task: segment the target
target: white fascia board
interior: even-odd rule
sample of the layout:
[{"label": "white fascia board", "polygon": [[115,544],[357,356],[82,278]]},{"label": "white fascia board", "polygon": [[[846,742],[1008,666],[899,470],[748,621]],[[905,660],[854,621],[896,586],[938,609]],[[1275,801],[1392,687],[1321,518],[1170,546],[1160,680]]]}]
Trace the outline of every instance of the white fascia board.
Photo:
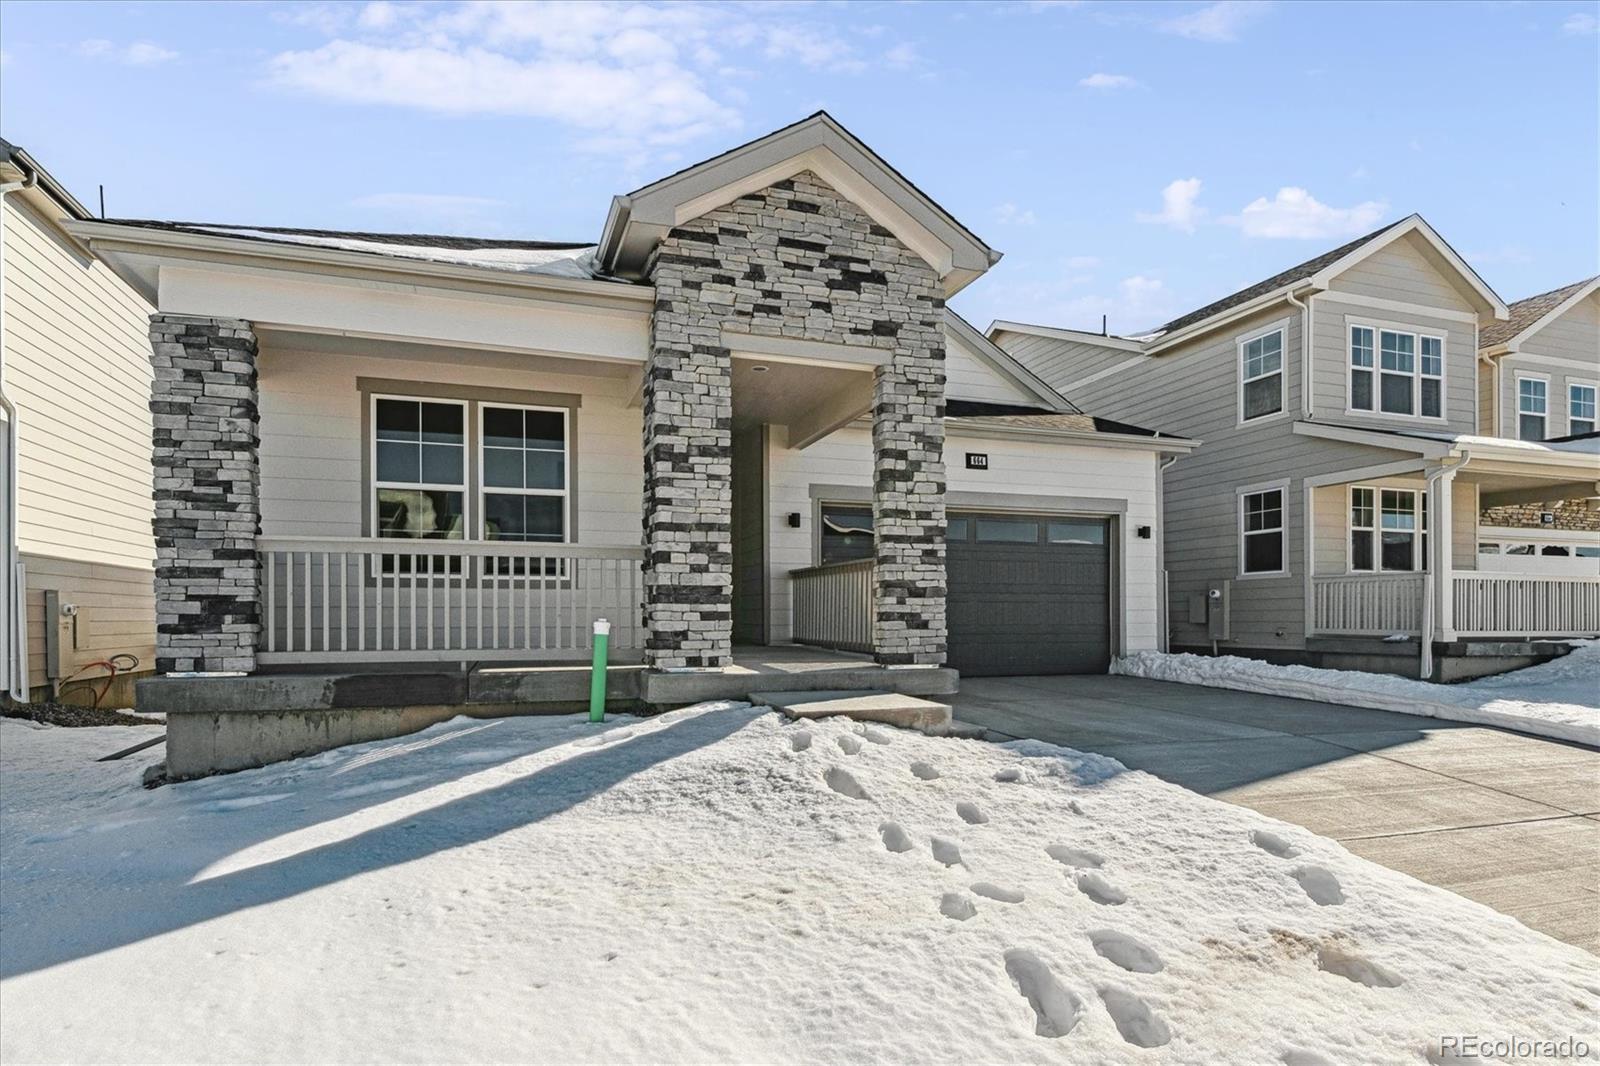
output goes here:
[{"label": "white fascia board", "polygon": [[1331,279],[1391,244],[1413,233],[1417,233],[1454,269],[1457,274],[1482,301],[1497,320],[1509,319],[1509,311],[1504,301],[1488,285],[1420,215],[1413,214],[1387,231],[1358,247],[1312,276],[1310,282],[1320,289],[1328,289]]},{"label": "white fascia board", "polygon": [[1169,334],[1164,334],[1144,347],[1145,353],[1153,356],[1169,351],[1198,337],[1286,301],[1291,294],[1301,297],[1325,291],[1325,286],[1302,279],[1202,320]]},{"label": "white fascia board", "polygon": [[1006,332],[1088,344],[1121,351],[1142,352],[1148,347],[1147,343],[1120,337],[1056,327],[1051,327],[1005,320],[994,320],[985,333],[992,342],[997,334]]}]

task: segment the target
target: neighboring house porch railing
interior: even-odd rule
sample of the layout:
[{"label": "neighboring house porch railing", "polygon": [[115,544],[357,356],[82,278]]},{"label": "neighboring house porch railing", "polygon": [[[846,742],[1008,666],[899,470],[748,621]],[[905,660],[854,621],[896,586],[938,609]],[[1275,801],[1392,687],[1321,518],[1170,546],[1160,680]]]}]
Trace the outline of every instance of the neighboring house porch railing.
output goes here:
[{"label": "neighboring house porch railing", "polygon": [[610,548],[560,544],[361,538],[260,537],[262,628],[256,659],[261,664],[420,660],[585,660],[590,652],[593,620],[605,618],[612,622],[610,648],[625,658],[643,648],[641,548]]},{"label": "neighboring house porch railing", "polygon": [[1600,576],[1560,576],[1455,573],[1453,580],[1455,630],[1461,636],[1504,637],[1533,636],[1566,637],[1594,636],[1600,633]]},{"label": "neighboring house porch railing", "polygon": [[1313,630],[1315,634],[1379,636],[1420,633],[1424,575],[1420,573],[1401,574],[1351,575],[1313,578]]},{"label": "neighboring house porch railing", "polygon": [[794,642],[840,650],[863,652],[872,652],[873,592],[873,559],[862,559],[791,570],[793,637]]},{"label": "neighboring house porch railing", "polygon": [[[1455,571],[1450,579],[1452,629],[1457,637],[1580,637],[1600,634],[1600,576],[1549,576]],[[1420,635],[1425,577],[1422,573],[1313,577],[1313,635],[1387,636],[1394,634]]]}]

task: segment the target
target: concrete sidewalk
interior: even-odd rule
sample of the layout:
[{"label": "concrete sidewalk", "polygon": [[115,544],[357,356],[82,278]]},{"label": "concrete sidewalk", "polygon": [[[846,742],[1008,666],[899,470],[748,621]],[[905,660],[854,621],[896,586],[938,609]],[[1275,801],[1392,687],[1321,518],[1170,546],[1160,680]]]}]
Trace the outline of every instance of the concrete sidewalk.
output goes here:
[{"label": "concrete sidewalk", "polygon": [[1124,677],[1069,676],[964,680],[952,702],[956,717],[1014,737],[1029,737],[1113,756],[1128,766],[1337,839],[1356,854],[1484,903],[1556,938],[1600,954],[1600,751],[1483,727],[1388,712]]}]

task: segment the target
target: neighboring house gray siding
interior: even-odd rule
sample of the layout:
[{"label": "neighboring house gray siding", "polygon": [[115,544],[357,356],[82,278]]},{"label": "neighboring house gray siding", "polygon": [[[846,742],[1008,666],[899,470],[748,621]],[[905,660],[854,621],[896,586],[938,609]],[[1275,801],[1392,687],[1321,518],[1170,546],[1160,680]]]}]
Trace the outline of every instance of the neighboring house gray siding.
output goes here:
[{"label": "neighboring house gray siding", "polygon": [[1501,436],[1519,437],[1517,374],[1537,376],[1548,381],[1547,438],[1569,435],[1568,390],[1572,382],[1593,385],[1600,381],[1600,291],[1579,302],[1558,318],[1524,338],[1516,352],[1499,357],[1499,381],[1498,398]]}]

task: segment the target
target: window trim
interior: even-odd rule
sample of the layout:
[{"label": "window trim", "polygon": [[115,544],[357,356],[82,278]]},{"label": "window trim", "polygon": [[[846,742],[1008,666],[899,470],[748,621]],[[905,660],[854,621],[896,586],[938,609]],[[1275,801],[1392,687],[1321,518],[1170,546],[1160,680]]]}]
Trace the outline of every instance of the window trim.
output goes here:
[{"label": "window trim", "polygon": [[1567,385],[1566,393],[1567,397],[1565,408],[1566,420],[1566,436],[1572,436],[1577,432],[1572,425],[1574,420],[1572,412],[1573,392],[1579,388],[1592,389],[1595,395],[1596,413],[1596,418],[1585,420],[1593,422],[1593,428],[1588,433],[1600,428],[1600,382],[1570,377],[1566,379]]},{"label": "window trim", "polygon": [[[1346,574],[1357,576],[1376,576],[1388,574],[1418,574],[1426,572],[1429,564],[1427,542],[1429,535],[1428,521],[1427,492],[1425,487],[1372,483],[1354,483],[1346,487],[1345,538]],[[1412,550],[1412,568],[1408,570],[1389,570],[1382,566],[1382,495],[1384,491],[1409,493],[1412,499],[1411,513],[1414,519]],[[1353,564],[1352,539],[1356,531],[1370,531],[1373,535],[1373,568],[1357,569]],[[1373,493],[1373,527],[1357,527],[1353,525],[1353,497],[1356,490],[1367,490]]]},{"label": "window trim", "polygon": [[[1288,407],[1287,382],[1289,361],[1288,346],[1288,327],[1291,319],[1285,318],[1236,337],[1235,343],[1236,409],[1236,426],[1258,425],[1271,420],[1286,417],[1291,413]],[[1245,387],[1249,382],[1268,378],[1271,374],[1264,374],[1251,378],[1245,378],[1245,347],[1250,343],[1268,336],[1274,333],[1280,334],[1280,365],[1277,373],[1280,381],[1278,410],[1247,418],[1245,414]]]},{"label": "window trim", "polygon": [[[1250,580],[1291,576],[1288,560],[1290,555],[1289,532],[1289,488],[1291,481],[1287,478],[1276,481],[1236,487],[1237,579]],[[1252,531],[1251,535],[1277,531],[1281,534],[1279,568],[1272,571],[1246,571],[1246,512],[1245,501],[1247,497],[1275,491],[1280,494],[1281,525],[1275,529]]]},{"label": "window trim", "polygon": [[[480,514],[478,524],[472,527],[477,534],[477,540],[488,542],[486,526],[488,508],[484,501],[485,495],[491,492],[499,494],[533,496],[559,496],[563,498],[563,538],[558,541],[504,541],[509,544],[537,544],[551,546],[574,543],[572,536],[574,516],[572,512],[572,411],[568,407],[490,400],[473,401],[476,438],[473,453],[476,460],[476,493]],[[486,440],[484,421],[486,408],[491,407],[559,413],[562,417],[563,433],[563,489],[557,490],[487,486],[485,478],[486,464],[485,460]]]},{"label": "window trim", "polygon": [[1544,421],[1544,435],[1539,441],[1547,440],[1551,438],[1550,388],[1552,375],[1520,369],[1514,370],[1513,394],[1513,410],[1516,433],[1509,439],[1518,440],[1528,440],[1522,436],[1522,418],[1525,413],[1522,409],[1522,392],[1521,385],[1524,380],[1538,381],[1544,384],[1544,411],[1539,415]]},{"label": "window trim", "polygon": [[[1449,421],[1447,384],[1448,380],[1449,337],[1446,331],[1429,331],[1416,326],[1346,315],[1345,322],[1344,390],[1346,403],[1345,414],[1353,416],[1444,423]],[[1413,369],[1409,374],[1411,381],[1412,414],[1382,411],[1382,374],[1387,373],[1398,376],[1403,372],[1382,370],[1382,336],[1385,332],[1397,335],[1409,335],[1413,340]],[[1358,327],[1372,332],[1372,367],[1358,367],[1354,362],[1353,332]],[[1372,409],[1354,407],[1353,373],[1356,369],[1372,374]],[[1422,414],[1422,383],[1424,379],[1439,381],[1440,412],[1437,416]],[[1422,368],[1423,339],[1439,341],[1440,350],[1440,371],[1438,375],[1424,374]]]},{"label": "window trim", "polygon": [[[460,491],[462,495],[462,535],[458,538],[445,538],[465,542],[470,539],[467,535],[473,528],[472,472],[471,466],[474,456],[472,444],[469,401],[426,395],[413,395],[371,391],[368,395],[366,428],[367,442],[366,500],[368,512],[363,526],[364,536],[380,539],[378,495],[381,488],[413,489],[420,491]],[[462,481],[458,484],[381,482],[377,475],[377,454],[379,439],[377,431],[377,403],[381,400],[458,406],[462,412]],[[384,538],[403,542],[411,538]]]}]

